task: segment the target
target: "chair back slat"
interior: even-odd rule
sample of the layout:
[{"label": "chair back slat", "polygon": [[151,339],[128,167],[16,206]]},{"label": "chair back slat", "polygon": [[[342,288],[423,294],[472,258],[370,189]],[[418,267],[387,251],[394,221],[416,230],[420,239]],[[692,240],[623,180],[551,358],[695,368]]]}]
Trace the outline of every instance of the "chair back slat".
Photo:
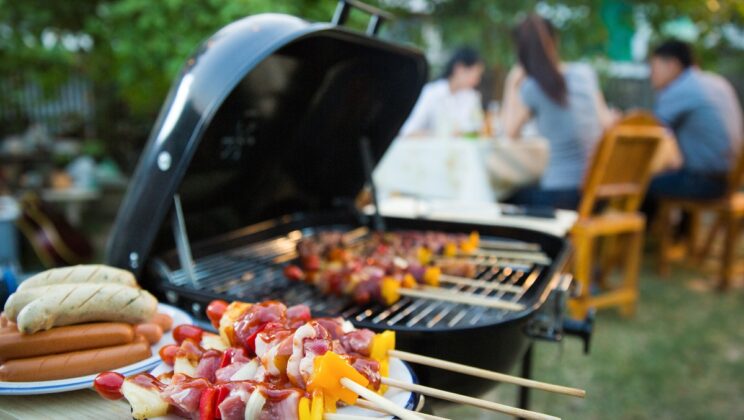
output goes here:
[{"label": "chair back slat", "polygon": [[615,210],[625,212],[634,212],[638,210],[646,191],[651,175],[651,165],[666,131],[655,123],[654,119],[637,114],[623,120],[619,124],[608,130],[601,141],[592,161],[585,181],[581,202],[579,206],[579,218],[591,217],[600,200]]}]

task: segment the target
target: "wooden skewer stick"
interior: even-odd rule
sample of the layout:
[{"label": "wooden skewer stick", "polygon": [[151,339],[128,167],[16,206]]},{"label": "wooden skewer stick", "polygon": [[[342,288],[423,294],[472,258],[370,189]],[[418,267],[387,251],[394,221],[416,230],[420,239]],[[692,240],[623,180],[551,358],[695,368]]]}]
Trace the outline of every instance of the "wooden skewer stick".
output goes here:
[{"label": "wooden skewer stick", "polygon": [[365,236],[369,233],[369,228],[365,226],[362,226],[347,232],[343,234],[343,239],[348,243],[353,243],[357,241]]},{"label": "wooden skewer stick", "polygon": [[540,245],[535,243],[519,242],[514,241],[496,240],[480,239],[478,243],[479,248],[483,249],[502,250],[536,251],[540,251]]},{"label": "wooden skewer stick", "polygon": [[[386,412],[376,407],[377,406],[366,400],[362,399],[358,399],[354,406],[356,406],[370,410],[384,413]],[[416,412],[414,413],[426,420],[449,420],[451,419],[443,417],[422,413]]]},{"label": "wooden skewer stick", "polygon": [[514,293],[520,293],[524,290],[521,286],[508,285],[495,282],[468,278],[464,277],[441,274],[438,279],[442,283],[446,283],[486,289],[502,291]]},{"label": "wooden skewer stick", "polygon": [[505,250],[490,250],[486,251],[482,250],[477,250],[469,253],[458,253],[455,257],[462,258],[468,258],[481,257],[494,258],[511,259],[531,262],[541,264],[550,264],[551,260],[548,256],[541,252],[529,252]]},{"label": "wooden skewer stick", "polygon": [[546,414],[518,408],[502,404],[437,389],[420,385],[408,383],[389,378],[383,377],[380,382],[389,386],[426,395],[437,398],[490,410],[510,415],[515,417],[542,420],[560,420],[559,418]]},{"label": "wooden skewer stick", "polygon": [[359,384],[348,378],[345,377],[340,379],[340,384],[349,390],[358,394],[386,412],[397,416],[403,420],[422,420],[421,416],[404,408],[381,396],[375,392]]},{"label": "wooden skewer stick", "polygon": [[325,420],[379,420],[381,419],[378,417],[366,416],[346,414],[332,413],[324,413],[323,418]]},{"label": "wooden skewer stick", "polygon": [[576,397],[583,398],[587,395],[585,390],[542,382],[519,377],[482,369],[466,365],[434,358],[398,350],[389,350],[388,355],[405,361],[424,365],[496,381],[513,384]]},{"label": "wooden skewer stick", "polygon": [[[512,260],[497,259],[499,260],[490,260],[482,263],[478,262],[478,264],[486,264],[492,267],[511,267],[527,269],[531,268],[531,263],[529,262]],[[438,256],[434,256],[433,261],[438,264],[455,263],[461,262],[464,257],[456,257]],[[478,257],[471,257],[467,259],[474,259]]]},{"label": "wooden skewer stick", "polygon": [[421,289],[400,288],[398,291],[399,295],[434,300],[447,301],[457,303],[501,309],[512,311],[520,311],[525,309],[524,305],[518,303],[508,302],[494,298],[488,298],[460,292],[455,292],[439,288],[422,286]]}]

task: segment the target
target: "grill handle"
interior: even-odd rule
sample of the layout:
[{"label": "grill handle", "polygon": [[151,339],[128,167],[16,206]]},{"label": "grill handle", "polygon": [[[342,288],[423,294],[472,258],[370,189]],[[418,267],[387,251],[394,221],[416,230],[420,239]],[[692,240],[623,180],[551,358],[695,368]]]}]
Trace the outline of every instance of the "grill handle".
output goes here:
[{"label": "grill handle", "polygon": [[339,0],[337,7],[333,16],[332,23],[338,26],[341,26],[345,24],[352,8],[355,8],[370,15],[370,19],[366,30],[367,34],[373,36],[377,34],[382,24],[385,20],[392,20],[394,15],[356,0]]},{"label": "grill handle", "polygon": [[591,338],[593,331],[595,316],[595,310],[591,309],[584,320],[579,320],[571,318],[565,318],[563,322],[563,334],[573,336],[580,338],[583,342],[585,355],[589,353],[590,349]]},{"label": "grill handle", "polygon": [[529,322],[526,329],[527,334],[534,338],[552,341],[561,341],[565,335],[577,336],[583,340],[585,354],[589,352],[594,320],[594,310],[590,311],[584,320],[571,319],[564,315],[569,297],[577,292],[578,284],[573,281],[573,277],[569,274],[560,274],[555,287],[551,292],[546,301]]}]

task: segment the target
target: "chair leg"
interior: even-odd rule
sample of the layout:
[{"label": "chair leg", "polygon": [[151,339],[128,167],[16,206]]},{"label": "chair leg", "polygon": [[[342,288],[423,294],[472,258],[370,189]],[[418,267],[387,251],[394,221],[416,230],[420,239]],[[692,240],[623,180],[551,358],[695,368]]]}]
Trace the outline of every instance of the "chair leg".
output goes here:
[{"label": "chair leg", "polygon": [[569,302],[569,311],[572,317],[579,319],[584,319],[590,308],[592,268],[592,247],[593,239],[585,234],[578,234],[573,236],[575,251],[573,269],[575,278],[581,288],[579,296]]},{"label": "chair leg", "polygon": [[722,290],[728,290],[731,286],[734,268],[736,247],[739,230],[739,224],[740,220],[735,216],[731,214],[727,214],[725,217],[725,237],[722,262],[721,260],[720,281],[719,288]]},{"label": "chair leg", "polygon": [[595,246],[599,246],[599,253],[598,260],[599,262],[597,282],[602,290],[607,290],[610,286],[608,281],[611,273],[618,263],[618,248],[617,236],[610,236],[601,239],[600,241],[595,241]]},{"label": "chair leg", "polygon": [[716,213],[714,222],[707,234],[704,243],[694,257],[695,264],[699,266],[704,263],[706,259],[710,256],[716,238],[719,232],[724,226],[723,219],[726,217],[721,213]]},{"label": "chair leg", "polygon": [[701,217],[701,211],[694,209],[689,211],[689,218],[690,222],[688,234],[686,239],[687,241],[687,249],[686,256],[691,257],[697,254],[700,233]]},{"label": "chair leg", "polygon": [[673,244],[673,230],[671,224],[671,217],[672,207],[667,203],[662,201],[659,206],[656,223],[658,235],[659,235],[659,243],[657,253],[657,273],[663,277],[668,277],[670,273],[669,252]]},{"label": "chair leg", "polygon": [[640,231],[628,234],[626,259],[625,264],[624,271],[623,287],[629,294],[633,296],[632,300],[620,307],[620,311],[621,315],[628,317],[635,315],[637,307],[638,293],[638,282],[642,252],[644,232]]}]

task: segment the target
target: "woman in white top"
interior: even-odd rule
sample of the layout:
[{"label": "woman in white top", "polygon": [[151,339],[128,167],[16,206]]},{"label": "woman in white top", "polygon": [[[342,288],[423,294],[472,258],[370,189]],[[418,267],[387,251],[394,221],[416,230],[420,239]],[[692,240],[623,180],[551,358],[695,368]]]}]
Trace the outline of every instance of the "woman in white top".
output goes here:
[{"label": "woman in white top", "polygon": [[427,84],[423,89],[413,110],[401,130],[401,136],[457,136],[465,134],[480,132],[483,121],[481,99],[479,92],[475,89],[480,82],[484,69],[484,65],[478,53],[470,48],[461,48],[456,51],[447,63],[442,77]]}]

